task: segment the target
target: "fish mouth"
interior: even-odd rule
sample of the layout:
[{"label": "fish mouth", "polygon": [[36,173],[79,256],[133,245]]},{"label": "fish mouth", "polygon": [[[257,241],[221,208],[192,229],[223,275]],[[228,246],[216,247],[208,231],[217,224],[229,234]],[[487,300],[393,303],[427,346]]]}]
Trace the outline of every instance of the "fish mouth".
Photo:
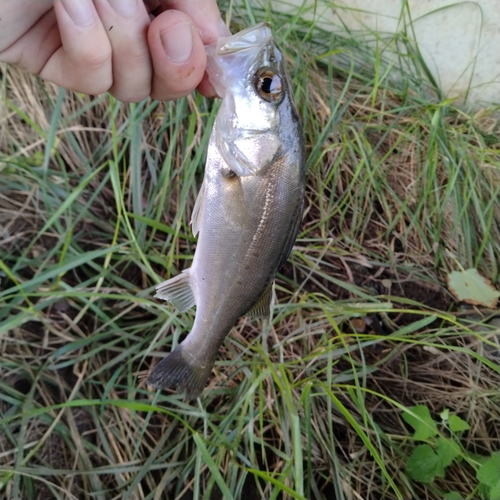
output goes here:
[{"label": "fish mouth", "polygon": [[238,52],[259,49],[265,46],[273,43],[273,39],[270,24],[266,22],[262,22],[258,24],[245,29],[232,36],[216,50],[217,55],[224,55],[233,54]]}]

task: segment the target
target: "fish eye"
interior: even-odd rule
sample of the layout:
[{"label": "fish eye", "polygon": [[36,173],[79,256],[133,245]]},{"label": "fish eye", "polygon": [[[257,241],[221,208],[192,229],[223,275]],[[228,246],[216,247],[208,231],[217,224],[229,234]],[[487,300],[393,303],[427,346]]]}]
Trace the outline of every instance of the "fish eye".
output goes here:
[{"label": "fish eye", "polygon": [[257,94],[265,100],[272,103],[278,103],[283,97],[284,90],[281,77],[273,68],[267,67],[262,67],[256,73],[254,79],[254,86]]}]

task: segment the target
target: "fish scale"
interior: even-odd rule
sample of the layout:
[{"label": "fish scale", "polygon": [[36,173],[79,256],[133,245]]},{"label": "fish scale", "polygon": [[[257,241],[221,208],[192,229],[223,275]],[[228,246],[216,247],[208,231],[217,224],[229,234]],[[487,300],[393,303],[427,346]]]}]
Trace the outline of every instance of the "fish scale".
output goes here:
[{"label": "fish scale", "polygon": [[147,381],[157,389],[171,388],[184,393],[191,400],[199,396],[204,389],[222,343],[238,319],[246,314],[268,317],[272,285],[277,272],[287,259],[297,235],[302,214],[305,179],[305,168],[303,134],[281,53],[267,24],[262,23],[232,36],[220,39],[216,46],[207,49],[208,57],[207,72],[222,101],[210,138],[204,178],[193,212],[192,227],[198,239],[192,267],[158,286],[156,297],[169,301],[182,312],[196,304],[196,315],[192,330],[182,342],[153,368]]}]

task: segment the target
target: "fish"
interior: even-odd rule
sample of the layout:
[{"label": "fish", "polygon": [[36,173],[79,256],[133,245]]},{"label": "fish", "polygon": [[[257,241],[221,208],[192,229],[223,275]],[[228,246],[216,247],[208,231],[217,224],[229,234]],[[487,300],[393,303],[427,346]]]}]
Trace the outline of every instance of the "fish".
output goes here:
[{"label": "fish", "polygon": [[302,126],[293,97],[291,81],[285,69],[285,60],[267,23],[260,23],[228,37],[223,37],[213,46],[207,48],[207,73],[212,84],[222,100],[210,135],[203,181],[193,209],[191,223],[194,236],[198,235],[192,266],[157,287],[155,297],[171,302],[179,311],[184,312],[196,305],[196,313],[192,329],[184,340],[151,370],[146,382],[156,389],[170,388],[185,394],[188,400],[194,400],[203,392],[223,341],[241,316],[269,318],[273,284],[277,273],[287,260],[298,234],[303,213],[305,182],[305,150]]}]

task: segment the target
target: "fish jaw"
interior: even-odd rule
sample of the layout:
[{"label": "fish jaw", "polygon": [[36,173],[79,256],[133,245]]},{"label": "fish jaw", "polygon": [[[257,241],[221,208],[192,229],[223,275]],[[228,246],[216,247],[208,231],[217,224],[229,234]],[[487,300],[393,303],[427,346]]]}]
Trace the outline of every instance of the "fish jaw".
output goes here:
[{"label": "fish jaw", "polygon": [[267,63],[271,63],[270,51],[278,53],[277,57],[282,58],[278,50],[274,50],[275,45],[269,23],[260,23],[227,37],[220,37],[216,43],[206,47],[207,57],[207,72],[210,80],[219,97],[225,98],[228,89],[233,87],[240,80],[242,74],[251,74],[252,70]]}]

